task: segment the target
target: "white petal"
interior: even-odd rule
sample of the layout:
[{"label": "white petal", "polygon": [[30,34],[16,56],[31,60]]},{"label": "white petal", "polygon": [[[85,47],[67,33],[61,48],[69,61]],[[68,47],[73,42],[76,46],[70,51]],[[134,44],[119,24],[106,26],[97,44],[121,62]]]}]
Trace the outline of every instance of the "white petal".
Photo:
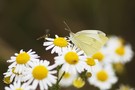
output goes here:
[{"label": "white petal", "polygon": [[51,45],[47,47],[46,50],[48,50],[52,48],[53,47],[55,46],[53,45]]},{"label": "white petal", "polygon": [[56,50],[57,46],[56,46],[52,49],[51,53],[52,55],[55,51],[56,53]]},{"label": "white petal", "polygon": [[40,90],[44,90],[43,82],[40,80],[39,83]]},{"label": "white petal", "polygon": [[46,38],[46,40],[50,41],[54,41],[54,39],[52,38]]},{"label": "white petal", "polygon": [[34,80],[32,84],[32,88],[35,89],[37,88],[39,81],[38,80]]},{"label": "white petal", "polygon": [[45,42],[44,41],[43,46],[47,46],[53,44],[53,42]]},{"label": "white petal", "polygon": [[11,69],[14,67],[16,67],[16,62],[14,62],[9,66],[7,67]]},{"label": "white petal", "polygon": [[56,35],[54,36],[57,38],[60,36]]}]

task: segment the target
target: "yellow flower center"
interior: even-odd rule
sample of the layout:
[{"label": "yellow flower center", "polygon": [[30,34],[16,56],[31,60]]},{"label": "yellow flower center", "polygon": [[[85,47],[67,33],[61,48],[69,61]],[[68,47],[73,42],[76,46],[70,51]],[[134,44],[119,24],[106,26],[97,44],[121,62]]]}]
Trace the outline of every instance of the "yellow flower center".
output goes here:
[{"label": "yellow flower center", "polygon": [[47,77],[48,73],[48,70],[45,66],[39,65],[35,67],[32,72],[34,78],[40,80],[41,80]]},{"label": "yellow flower center", "polygon": [[119,55],[122,56],[125,54],[125,50],[124,46],[121,46],[119,47],[114,51]]},{"label": "yellow flower center", "polygon": [[91,72],[87,72],[86,75],[89,79],[92,75],[92,73]]},{"label": "yellow flower center", "polygon": [[11,83],[10,78],[10,76],[6,77],[4,77],[3,81],[5,82],[3,83],[10,84]]},{"label": "yellow flower center", "polygon": [[73,86],[77,87],[75,88],[80,88],[84,86],[85,85],[85,81],[81,78],[79,77],[73,81]]},{"label": "yellow flower center", "polygon": [[93,57],[95,59],[99,59],[97,60],[102,61],[104,59],[104,55],[100,52],[98,52],[94,54]]},{"label": "yellow flower center", "polygon": [[125,69],[124,64],[120,63],[116,63],[112,65],[114,66],[114,68],[116,72],[116,73],[120,74],[124,74],[123,73]]},{"label": "yellow flower center", "polygon": [[69,52],[67,53],[66,53],[65,57],[64,57],[66,62],[70,64],[74,64],[78,63],[79,59],[79,56],[74,52]]},{"label": "yellow flower center", "polygon": [[63,77],[63,78],[67,78],[65,79],[70,78],[70,73],[66,72]]},{"label": "yellow flower center", "polygon": [[18,90],[23,90],[25,89],[19,88],[15,89]]},{"label": "yellow flower center", "polygon": [[68,44],[67,40],[65,38],[59,37],[53,40],[55,41],[53,42],[55,46],[64,47],[66,47]]},{"label": "yellow flower center", "polygon": [[97,76],[97,79],[104,82],[105,81],[108,79],[108,75],[106,71],[104,70],[102,70],[98,72],[96,76]]},{"label": "yellow flower center", "polygon": [[29,53],[28,55],[26,52],[22,52],[24,53],[20,53],[16,58],[16,62],[19,64],[26,64],[30,59]]},{"label": "yellow flower center", "polygon": [[96,64],[94,59],[92,58],[87,58],[86,63],[88,64],[86,65],[93,66]]}]

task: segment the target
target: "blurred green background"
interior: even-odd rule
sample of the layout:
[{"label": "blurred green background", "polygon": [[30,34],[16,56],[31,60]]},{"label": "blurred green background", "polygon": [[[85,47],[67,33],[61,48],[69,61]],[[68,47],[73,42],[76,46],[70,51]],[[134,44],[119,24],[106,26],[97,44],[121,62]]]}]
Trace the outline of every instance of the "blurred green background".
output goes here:
[{"label": "blurred green background", "polygon": [[[19,52],[20,49],[23,49],[27,51],[30,49],[32,49],[38,53],[41,57],[41,59],[47,59],[53,62],[53,58],[54,56],[44,50],[43,43],[44,40],[35,40],[39,37],[45,34],[45,29],[50,29],[51,38],[52,37],[54,37],[54,34],[58,34],[60,36],[67,36],[68,32],[64,30],[65,26],[63,22],[64,21],[66,21],[72,30],[74,32],[75,32],[86,29],[94,29],[101,30],[107,34],[108,35],[115,35],[123,37],[126,41],[132,44],[134,50],[135,42],[135,0],[0,0],[0,90],[4,90],[3,89],[5,85],[2,80],[3,78],[3,72],[6,72],[8,65],[6,62],[15,52]],[[134,57],[132,61],[132,62],[126,64],[126,71],[125,75],[120,75],[119,77],[119,81],[118,83],[114,85],[112,90],[115,90],[121,83],[130,85],[135,88],[135,72],[134,70],[135,66],[135,62]],[[81,89],[79,90],[99,90],[96,88],[91,86],[87,85]],[[66,89],[61,89],[64,90],[78,90],[70,86],[70,88]]]}]

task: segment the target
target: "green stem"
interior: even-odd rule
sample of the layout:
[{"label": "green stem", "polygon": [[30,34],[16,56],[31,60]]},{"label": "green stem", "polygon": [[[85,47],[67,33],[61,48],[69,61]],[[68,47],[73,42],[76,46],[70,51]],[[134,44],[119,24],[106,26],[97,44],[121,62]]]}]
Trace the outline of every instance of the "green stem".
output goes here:
[{"label": "green stem", "polygon": [[65,71],[64,71],[57,83],[58,85],[59,83],[65,74]]},{"label": "green stem", "polygon": [[84,80],[86,80],[87,77],[86,76],[87,70],[86,70],[80,74],[80,77]]},{"label": "green stem", "polygon": [[58,78],[59,76],[59,71],[61,67],[62,66],[58,66],[57,69],[57,80],[56,84],[53,85],[53,87],[50,87],[49,90],[60,90],[59,82],[60,82],[63,77],[65,73],[64,71],[60,78]]}]

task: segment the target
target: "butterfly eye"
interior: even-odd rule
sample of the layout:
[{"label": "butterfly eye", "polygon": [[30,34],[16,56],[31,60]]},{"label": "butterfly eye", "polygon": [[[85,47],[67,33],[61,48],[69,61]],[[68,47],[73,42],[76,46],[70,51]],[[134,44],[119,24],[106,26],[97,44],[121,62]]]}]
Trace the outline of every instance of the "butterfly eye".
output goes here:
[{"label": "butterfly eye", "polygon": [[102,34],[102,32],[100,31],[98,31],[97,34]]}]

